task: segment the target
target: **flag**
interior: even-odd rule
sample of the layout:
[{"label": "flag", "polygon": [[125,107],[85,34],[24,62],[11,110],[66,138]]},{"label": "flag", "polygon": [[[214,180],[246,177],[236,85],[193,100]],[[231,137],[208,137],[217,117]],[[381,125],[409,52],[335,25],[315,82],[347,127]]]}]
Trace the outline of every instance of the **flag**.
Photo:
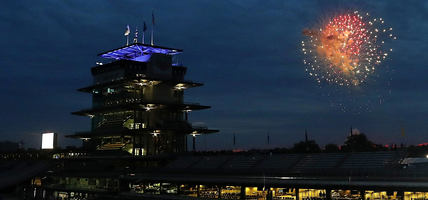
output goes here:
[{"label": "flag", "polygon": [[305,128],[305,141],[308,142],[307,130]]},{"label": "flag", "polygon": [[136,43],[138,42],[138,27],[136,27],[135,36],[133,42]]},{"label": "flag", "polygon": [[401,134],[403,138],[404,136],[404,129],[402,125],[401,130]]},{"label": "flag", "polygon": [[124,35],[127,36],[130,34],[130,29],[128,24],[127,27],[127,28]]},{"label": "flag", "polygon": [[155,20],[153,10],[152,11],[152,24],[155,25]]},{"label": "flag", "polygon": [[144,33],[147,29],[147,27],[144,20],[143,21],[143,31]]},{"label": "flag", "polygon": [[235,133],[233,139],[233,143],[235,146],[236,142]]}]

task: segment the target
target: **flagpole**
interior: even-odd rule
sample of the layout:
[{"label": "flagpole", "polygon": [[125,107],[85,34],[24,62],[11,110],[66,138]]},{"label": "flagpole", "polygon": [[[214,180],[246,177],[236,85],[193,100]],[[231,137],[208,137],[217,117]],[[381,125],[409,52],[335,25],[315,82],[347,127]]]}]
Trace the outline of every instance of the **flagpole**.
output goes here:
[{"label": "flagpole", "polygon": [[235,133],[233,136],[233,140],[234,150],[236,150],[236,142]]},{"label": "flagpole", "polygon": [[155,22],[153,10],[152,8],[152,23],[151,38],[151,44],[153,47],[154,43],[154,38],[153,33],[154,33],[153,29],[154,29]]},{"label": "flagpole", "polygon": [[134,41],[133,39],[133,43],[138,43],[138,27],[136,27]]},{"label": "flagpole", "polygon": [[142,44],[146,43],[145,42],[145,29],[146,27],[145,22],[145,18],[143,18],[143,31]]},{"label": "flagpole", "polygon": [[153,47],[153,27],[152,25],[151,36],[151,44]]},{"label": "flagpole", "polygon": [[145,38],[145,32],[143,31],[142,44],[144,44]]},{"label": "flagpole", "polygon": [[308,143],[308,141],[307,130],[305,128],[305,142]]},{"label": "flagpole", "polygon": [[270,149],[270,143],[269,130],[267,134],[267,139],[268,149]]},{"label": "flagpole", "polygon": [[127,35],[127,44],[126,44],[128,47],[129,43],[129,35]]},{"label": "flagpole", "polygon": [[[405,138],[404,128],[402,124],[401,127],[401,132],[402,140],[400,141],[402,141],[400,145],[401,148],[402,146],[405,147],[405,141],[406,143]],[[404,145],[401,145],[402,144]]]}]

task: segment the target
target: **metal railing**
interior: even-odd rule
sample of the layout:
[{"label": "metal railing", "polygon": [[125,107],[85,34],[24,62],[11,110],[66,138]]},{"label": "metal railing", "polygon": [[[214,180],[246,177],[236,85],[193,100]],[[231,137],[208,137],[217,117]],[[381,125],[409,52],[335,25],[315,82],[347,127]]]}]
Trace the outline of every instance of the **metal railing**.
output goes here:
[{"label": "metal railing", "polygon": [[175,105],[194,106],[200,106],[200,103],[189,102],[173,101],[158,100],[150,99],[151,100],[136,98],[127,98],[125,99],[117,99],[113,101],[100,105],[92,106],[94,107],[90,108],[81,109],[81,111],[87,111],[92,110],[96,108],[106,108],[116,106],[126,105],[135,104],[168,104]]}]

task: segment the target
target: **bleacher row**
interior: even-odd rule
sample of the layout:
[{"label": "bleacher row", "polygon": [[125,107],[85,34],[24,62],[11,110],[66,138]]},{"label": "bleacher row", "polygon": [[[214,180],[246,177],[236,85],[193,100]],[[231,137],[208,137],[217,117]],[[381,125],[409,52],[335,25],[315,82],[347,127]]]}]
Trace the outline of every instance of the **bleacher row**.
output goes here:
[{"label": "bleacher row", "polygon": [[181,156],[165,167],[169,169],[220,170],[226,170],[230,169],[241,170],[247,169],[262,170],[281,170],[304,171],[308,171],[316,169],[382,169],[397,163],[401,159],[402,155],[398,152],[392,151],[383,151],[379,152],[365,152],[343,153],[329,153],[307,154],[284,154],[262,155],[232,155],[210,156]]}]

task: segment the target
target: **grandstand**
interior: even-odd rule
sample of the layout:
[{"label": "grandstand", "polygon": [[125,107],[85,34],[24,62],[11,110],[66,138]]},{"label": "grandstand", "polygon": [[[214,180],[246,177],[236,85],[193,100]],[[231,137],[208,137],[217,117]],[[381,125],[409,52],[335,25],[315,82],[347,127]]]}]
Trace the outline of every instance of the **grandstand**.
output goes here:
[{"label": "grandstand", "polygon": [[303,170],[320,169],[332,169],[336,166],[337,166],[339,162],[343,159],[345,154],[341,153],[326,153],[324,154],[309,154],[305,157],[298,163],[294,169],[299,171]]},{"label": "grandstand", "polygon": [[379,151],[381,152],[362,152],[352,153],[348,159],[340,166],[340,168],[345,169],[380,169],[384,168],[390,164],[394,164],[392,163],[396,155],[397,157],[396,152],[385,152]]},{"label": "grandstand", "polygon": [[262,162],[256,166],[255,165],[255,169],[262,170],[287,170],[291,168],[295,164],[306,156],[305,154],[278,154],[280,155],[275,155],[269,156]]},{"label": "grandstand", "polygon": [[193,171],[198,172],[201,170],[222,173],[243,173],[247,174],[263,172],[267,173],[296,174],[307,173],[311,175],[325,173],[343,173],[352,170],[355,172],[362,171],[384,170],[391,168],[395,169],[401,167],[400,161],[404,155],[402,151],[383,151],[379,152],[363,152],[341,153],[323,153],[301,154],[283,154],[261,155],[228,155],[206,156],[179,156],[164,168],[170,169],[185,170],[189,172]]},{"label": "grandstand", "polygon": [[219,168],[225,164],[228,160],[232,158],[231,156],[208,156],[201,159],[201,160],[192,166],[192,169],[201,169],[214,170]]}]

